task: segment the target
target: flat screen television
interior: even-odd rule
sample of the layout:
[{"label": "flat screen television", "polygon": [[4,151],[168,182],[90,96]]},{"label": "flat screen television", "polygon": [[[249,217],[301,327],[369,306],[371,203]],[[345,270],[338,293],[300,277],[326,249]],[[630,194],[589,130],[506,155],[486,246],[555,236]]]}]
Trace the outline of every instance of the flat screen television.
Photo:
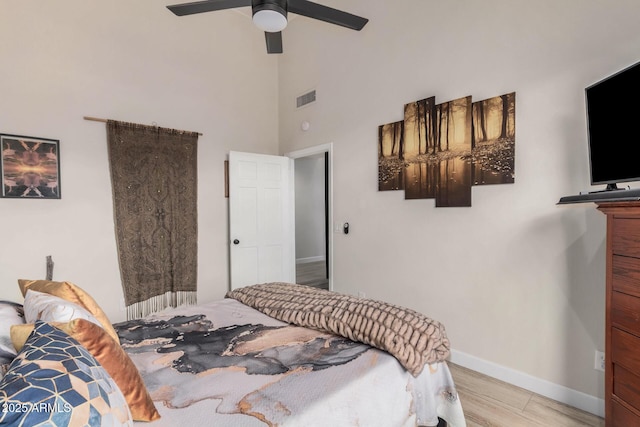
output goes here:
[{"label": "flat screen television", "polygon": [[607,184],[604,191],[620,189],[616,184],[624,182],[640,181],[640,159],[636,153],[640,145],[640,61],[590,86],[585,89],[587,113],[588,141],[590,168],[591,185]]}]

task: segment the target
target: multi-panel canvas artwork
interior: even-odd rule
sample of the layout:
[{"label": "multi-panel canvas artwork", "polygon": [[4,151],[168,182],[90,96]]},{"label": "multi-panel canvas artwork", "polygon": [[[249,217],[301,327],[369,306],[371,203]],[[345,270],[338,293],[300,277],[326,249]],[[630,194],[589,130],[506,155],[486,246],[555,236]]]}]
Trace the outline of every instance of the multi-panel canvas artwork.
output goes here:
[{"label": "multi-panel canvas artwork", "polygon": [[436,105],[435,97],[427,98],[404,105],[404,120],[379,126],[378,133],[378,187],[380,191],[395,190],[404,190],[406,199],[435,199],[436,207],[471,207],[472,185],[514,183],[515,135],[515,92],[472,103],[471,95]]}]

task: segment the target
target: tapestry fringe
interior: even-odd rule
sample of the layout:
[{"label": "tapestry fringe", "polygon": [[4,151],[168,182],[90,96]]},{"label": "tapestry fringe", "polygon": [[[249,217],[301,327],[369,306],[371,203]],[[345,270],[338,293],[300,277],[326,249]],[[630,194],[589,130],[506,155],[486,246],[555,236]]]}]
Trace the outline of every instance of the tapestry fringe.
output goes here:
[{"label": "tapestry fringe", "polygon": [[197,291],[179,291],[177,292],[167,292],[163,294],[155,296],[143,301],[132,304],[126,307],[127,315],[127,320],[132,320],[142,318],[154,313],[170,307],[177,307],[183,305],[193,305],[197,304]]}]

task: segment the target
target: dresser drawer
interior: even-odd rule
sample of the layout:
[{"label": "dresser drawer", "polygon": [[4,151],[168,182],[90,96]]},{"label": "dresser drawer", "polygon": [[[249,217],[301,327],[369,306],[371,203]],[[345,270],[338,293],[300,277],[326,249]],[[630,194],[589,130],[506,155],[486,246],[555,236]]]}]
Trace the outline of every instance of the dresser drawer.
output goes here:
[{"label": "dresser drawer", "polygon": [[640,258],[640,218],[614,218],[613,223],[612,246],[613,254]]},{"label": "dresser drawer", "polygon": [[640,338],[615,328],[611,328],[611,346],[612,361],[614,364],[618,364],[635,374],[640,374]]},{"label": "dresser drawer", "polygon": [[640,259],[625,256],[613,255],[612,260],[612,286],[613,290],[622,292],[640,297]]},{"label": "dresser drawer", "polygon": [[[630,410],[626,408],[621,404],[614,400],[613,401],[611,407],[612,411],[611,416],[611,427],[627,427],[640,426],[640,417]],[[609,426],[609,423],[606,424]]]},{"label": "dresser drawer", "polygon": [[610,313],[612,325],[623,329],[636,335],[640,336],[640,298],[615,291],[611,293],[611,302]]},{"label": "dresser drawer", "polygon": [[632,373],[619,365],[614,365],[614,377],[613,394],[630,405],[636,408],[640,408],[640,377]]}]

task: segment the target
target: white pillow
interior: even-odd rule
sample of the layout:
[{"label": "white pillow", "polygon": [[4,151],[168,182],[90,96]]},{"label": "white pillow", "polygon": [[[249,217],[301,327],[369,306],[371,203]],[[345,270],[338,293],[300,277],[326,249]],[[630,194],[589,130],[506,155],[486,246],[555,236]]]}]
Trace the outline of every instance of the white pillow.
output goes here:
[{"label": "white pillow", "polygon": [[8,365],[16,357],[16,352],[12,344],[10,337],[10,326],[18,324],[24,324],[25,322],[22,305],[17,303],[6,301],[0,301],[0,377],[1,379]]},{"label": "white pillow", "polygon": [[101,323],[88,311],[79,305],[60,298],[56,296],[32,290],[27,290],[24,302],[24,313],[26,323],[35,323],[36,320],[41,320],[48,323],[53,322],[68,322],[74,319],[81,318],[92,322],[102,327]]}]

